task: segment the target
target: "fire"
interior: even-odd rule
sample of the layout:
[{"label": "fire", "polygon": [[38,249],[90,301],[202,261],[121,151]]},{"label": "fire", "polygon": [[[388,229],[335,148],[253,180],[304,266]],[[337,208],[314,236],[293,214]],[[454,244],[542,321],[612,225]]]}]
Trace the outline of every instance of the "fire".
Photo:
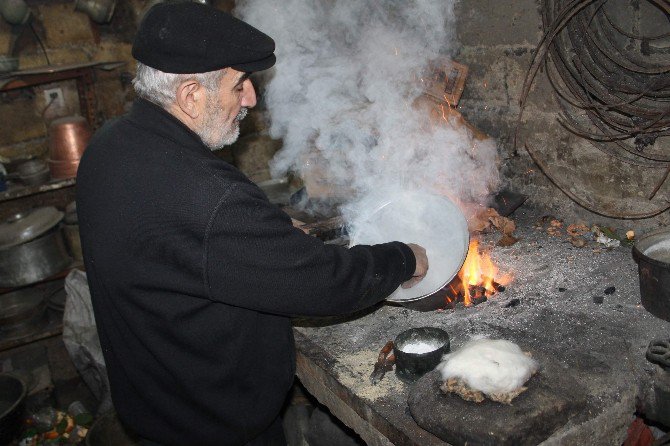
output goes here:
[{"label": "fire", "polygon": [[[461,295],[465,306],[473,305],[473,300],[478,299],[487,298],[499,291],[504,290],[504,286],[511,281],[509,276],[499,277],[498,269],[487,252],[480,250],[478,239],[473,239],[470,243],[466,259],[458,275],[461,286],[459,292],[454,292],[453,295]],[[450,285],[451,292],[456,291],[452,285]]]}]

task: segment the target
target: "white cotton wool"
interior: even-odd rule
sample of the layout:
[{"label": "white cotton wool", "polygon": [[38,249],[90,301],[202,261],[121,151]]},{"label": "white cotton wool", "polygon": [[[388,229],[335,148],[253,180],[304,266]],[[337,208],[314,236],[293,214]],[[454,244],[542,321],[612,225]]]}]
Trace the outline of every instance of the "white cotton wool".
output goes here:
[{"label": "white cotton wool", "polygon": [[444,356],[442,361],[437,367],[445,381],[451,378],[458,378],[471,388],[482,392],[487,395],[513,392],[521,387],[538,369],[538,363],[522,351],[518,345],[506,340],[498,340],[482,338],[470,341],[458,350]]}]

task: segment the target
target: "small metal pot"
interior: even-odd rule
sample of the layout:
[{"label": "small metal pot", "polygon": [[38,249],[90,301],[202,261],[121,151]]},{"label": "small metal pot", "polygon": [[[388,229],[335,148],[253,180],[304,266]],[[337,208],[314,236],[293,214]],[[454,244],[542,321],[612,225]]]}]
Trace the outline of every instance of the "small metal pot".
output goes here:
[{"label": "small metal pot", "polygon": [[92,20],[97,23],[108,23],[111,19],[115,10],[116,0],[77,0],[75,6],[75,10],[83,12],[89,15]]},{"label": "small metal pot", "polygon": [[67,252],[60,229],[55,227],[43,235],[31,241],[4,249],[0,251],[0,287],[15,287],[35,283],[62,271],[71,264],[71,260]]},{"label": "small metal pot", "polygon": [[15,291],[0,295],[0,330],[5,331],[10,331],[20,325],[32,323],[41,319],[48,303],[43,293],[33,288],[25,288]]},{"label": "small metal pot", "polygon": [[632,254],[638,265],[641,300],[643,307],[652,314],[662,319],[670,321],[670,230],[665,229],[645,235],[633,247]]},{"label": "small metal pot", "polygon": [[27,387],[23,380],[14,375],[6,374],[0,374],[0,444],[8,444],[17,437],[21,429],[27,391]]},{"label": "small metal pot", "polygon": [[50,173],[49,168],[46,162],[40,159],[33,159],[20,164],[17,169],[21,181],[27,185],[33,185],[42,184],[50,180]]},{"label": "small metal pot", "polygon": [[[395,372],[399,379],[404,382],[411,383],[415,381],[425,374],[433,370],[440,362],[444,354],[449,353],[450,349],[450,341],[448,333],[441,329],[433,327],[420,327],[407,330],[399,334],[394,341]],[[424,343],[435,347],[434,349],[422,352],[411,352],[408,347],[419,343]]]},{"label": "small metal pot", "polygon": [[7,22],[13,25],[22,25],[28,22],[31,15],[31,12],[28,6],[24,0],[3,0],[0,4],[0,13]]}]

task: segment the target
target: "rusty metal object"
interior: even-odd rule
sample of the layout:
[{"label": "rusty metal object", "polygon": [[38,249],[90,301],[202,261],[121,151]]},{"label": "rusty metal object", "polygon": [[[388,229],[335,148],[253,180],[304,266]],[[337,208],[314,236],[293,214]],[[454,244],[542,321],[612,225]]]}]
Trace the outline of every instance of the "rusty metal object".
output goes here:
[{"label": "rusty metal object", "polygon": [[[628,31],[614,21],[608,12],[608,0],[543,0],[542,16],[545,33],[536,50],[522,89],[514,146],[520,145],[519,138],[523,112],[535,77],[543,65],[556,95],[556,101],[561,110],[557,120],[568,131],[588,141],[607,156],[628,164],[653,169],[663,169],[664,173],[648,196],[649,200],[653,199],[670,174],[670,155],[666,147],[655,143],[658,138],[670,135],[670,112],[666,102],[670,95],[670,60],[664,51],[654,52],[649,42],[667,37],[670,33],[649,36],[648,30]],[[567,187],[556,181],[546,165],[541,165],[535,153],[530,153],[531,157],[556,186],[578,204],[595,213],[615,218],[635,219],[651,217],[668,209],[658,207],[658,211],[640,212],[614,209],[594,204],[569,192]],[[647,0],[662,13],[670,14],[670,3],[666,0]]]},{"label": "rusty metal object", "polygon": [[379,383],[387,371],[392,370],[393,365],[395,361],[395,356],[392,352],[394,346],[394,342],[390,339],[381,350],[378,357],[377,361],[374,366],[373,372],[370,376],[370,380],[373,385],[375,385]]}]

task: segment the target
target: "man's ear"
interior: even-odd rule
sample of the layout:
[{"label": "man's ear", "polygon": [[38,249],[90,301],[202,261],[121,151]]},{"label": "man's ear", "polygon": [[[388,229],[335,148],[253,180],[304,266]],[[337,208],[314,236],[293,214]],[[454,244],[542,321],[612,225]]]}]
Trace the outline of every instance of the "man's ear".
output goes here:
[{"label": "man's ear", "polygon": [[198,105],[200,101],[204,100],[203,87],[195,80],[188,80],[181,83],[178,87],[176,97],[177,105],[183,113],[187,115],[192,119],[197,119],[199,115],[199,109]]}]

